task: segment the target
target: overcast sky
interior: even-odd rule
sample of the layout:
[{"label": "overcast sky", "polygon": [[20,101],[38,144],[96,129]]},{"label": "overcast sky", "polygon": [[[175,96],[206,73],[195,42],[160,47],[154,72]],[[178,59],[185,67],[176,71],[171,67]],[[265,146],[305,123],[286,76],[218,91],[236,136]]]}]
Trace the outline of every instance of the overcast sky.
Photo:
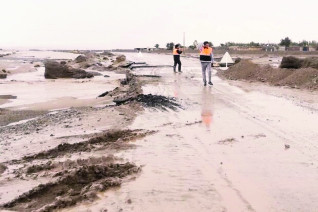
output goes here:
[{"label": "overcast sky", "polygon": [[152,47],[157,43],[163,48],[167,42],[183,43],[183,31],[186,35],[186,45],[192,44],[194,40],[202,41],[207,40],[216,45],[227,41],[240,42],[279,42],[281,38],[288,36],[294,41],[309,40],[318,40],[318,17],[317,12],[318,0],[304,0],[296,2],[289,0],[269,0],[265,1],[249,0],[221,0],[217,1],[207,0],[87,0],[0,0],[0,48],[44,48],[67,49],[104,49],[119,48]]}]

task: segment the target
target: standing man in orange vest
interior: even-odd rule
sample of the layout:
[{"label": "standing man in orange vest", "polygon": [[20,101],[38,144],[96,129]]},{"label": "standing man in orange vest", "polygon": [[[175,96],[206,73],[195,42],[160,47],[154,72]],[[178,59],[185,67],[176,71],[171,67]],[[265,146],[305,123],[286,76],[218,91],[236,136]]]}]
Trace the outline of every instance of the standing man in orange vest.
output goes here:
[{"label": "standing man in orange vest", "polygon": [[173,48],[173,52],[174,64],[173,69],[176,74],[176,67],[178,63],[178,71],[181,72],[182,72],[181,70],[181,66],[180,55],[182,54],[182,50],[180,48],[180,44],[176,44],[174,50]]},{"label": "standing man in orange vest", "polygon": [[211,71],[212,73],[211,67],[213,63],[213,51],[211,47],[209,46],[209,42],[207,41],[205,41],[200,49],[200,59],[202,68],[202,72],[204,85],[205,87],[207,83],[206,76],[206,70],[208,70],[208,74],[209,80],[208,84],[210,85],[214,85],[213,84],[211,80]]}]

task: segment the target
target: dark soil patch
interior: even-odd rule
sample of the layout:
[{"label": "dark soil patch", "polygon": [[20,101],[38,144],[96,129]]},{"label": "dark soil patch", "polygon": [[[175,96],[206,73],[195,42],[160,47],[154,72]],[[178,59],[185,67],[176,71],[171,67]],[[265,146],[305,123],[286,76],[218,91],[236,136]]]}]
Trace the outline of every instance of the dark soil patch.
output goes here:
[{"label": "dark soil patch", "polygon": [[238,141],[234,138],[226,138],[228,139],[221,140],[217,143],[222,144],[230,144]]},{"label": "dark soil patch", "polygon": [[8,168],[6,166],[0,163],[0,176],[3,172],[4,174],[4,171]]},{"label": "dark soil patch", "polygon": [[109,93],[109,91],[107,91],[103,93],[98,96],[99,97],[104,97],[108,95]]},{"label": "dark soil patch", "polygon": [[148,107],[152,107],[157,108],[163,110],[167,110],[167,108],[169,108],[173,110],[178,110],[176,109],[181,108],[181,105],[177,103],[175,98],[169,98],[164,96],[158,95],[154,95],[150,94],[146,95],[142,94],[139,94],[138,96],[125,99],[121,99],[115,100],[113,101],[117,104],[115,105],[127,104],[127,103],[135,101],[141,103],[143,106]]},{"label": "dark soil patch", "polygon": [[283,57],[280,67],[281,68],[297,69],[302,67],[303,60],[301,59],[296,58],[296,57],[291,56],[289,57]]},{"label": "dark soil patch", "polygon": [[22,120],[34,118],[38,116],[42,115],[46,113],[46,111],[32,111],[28,110],[22,111],[12,111],[0,108],[0,126],[4,126],[14,122],[17,122]]},{"label": "dark soil patch", "polygon": [[287,57],[283,57],[280,67],[281,68],[297,69],[302,68],[313,68],[318,69],[318,57],[310,57],[303,59],[298,58],[291,56]]},{"label": "dark soil patch", "polygon": [[56,167],[54,166],[56,165],[52,164],[52,161],[49,161],[45,164],[37,165],[33,165],[27,168],[26,173],[29,174],[35,173],[45,170],[50,170]]},{"label": "dark soil patch", "polygon": [[137,173],[140,169],[131,163],[126,163],[124,164],[94,165],[81,167],[69,174],[63,176],[55,182],[51,182],[46,184],[42,184],[25,193],[8,203],[1,206],[4,208],[19,211],[40,211],[45,212],[68,207],[82,201],[91,201],[97,198],[97,192],[105,191],[107,189],[111,187],[118,186],[121,184],[123,178],[133,173]]},{"label": "dark soil patch", "polygon": [[187,123],[184,125],[188,126],[197,125],[195,124],[200,124],[203,122],[201,121],[196,121],[194,122]]},{"label": "dark soil patch", "polygon": [[136,77],[141,77],[154,78],[161,78],[161,76],[157,75],[136,75]]},{"label": "dark soil patch", "polygon": [[17,99],[17,96],[9,95],[0,95],[0,99]]},{"label": "dark soil patch", "polygon": [[[79,152],[88,152],[94,149],[105,147],[110,147],[113,149],[121,149],[129,145],[124,142],[131,140],[142,138],[153,132],[142,132],[139,130],[112,130],[100,136],[95,137],[83,142],[77,143],[72,144],[66,143],[61,144],[54,148],[47,151],[41,152],[37,154],[29,156],[25,156],[22,160],[31,161],[37,159],[47,159],[54,158],[68,154]],[[16,160],[12,162],[17,162]]]}]

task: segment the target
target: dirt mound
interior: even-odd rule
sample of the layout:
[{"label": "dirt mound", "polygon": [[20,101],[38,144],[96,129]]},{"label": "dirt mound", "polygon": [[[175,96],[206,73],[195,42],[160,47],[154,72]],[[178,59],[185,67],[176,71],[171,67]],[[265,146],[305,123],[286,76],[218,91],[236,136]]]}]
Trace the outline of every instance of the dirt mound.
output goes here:
[{"label": "dirt mound", "polygon": [[303,69],[298,69],[296,70],[290,75],[278,82],[278,85],[282,85],[291,87],[296,88],[304,88],[312,90],[318,89],[318,70],[313,68],[301,68]]},{"label": "dirt mound", "polygon": [[243,80],[264,82],[268,83],[272,85],[281,86],[288,86],[294,88],[304,88],[313,90],[318,89],[318,85],[317,81],[318,71],[317,69],[309,68],[292,69],[274,68],[268,65],[262,66],[255,64],[249,60],[242,60],[242,61],[226,70],[221,70],[217,72],[218,76],[228,79],[233,80]]},{"label": "dirt mound", "polygon": [[79,56],[75,58],[75,62],[77,63],[86,62],[87,61],[87,57],[83,55],[79,55]]},{"label": "dirt mound", "polygon": [[44,73],[45,78],[49,79],[66,78],[76,78],[74,79],[89,78],[94,77],[94,75],[85,71],[81,69],[76,69],[71,67],[67,65],[60,64],[59,62],[49,60],[45,62],[45,75]]},{"label": "dirt mound", "polygon": [[99,55],[104,55],[110,57],[114,56],[116,55],[112,53],[109,51],[105,51]]},{"label": "dirt mound", "polygon": [[227,78],[233,80],[254,78],[256,73],[260,71],[260,67],[257,65],[248,60],[241,60],[240,62],[233,66],[228,69],[230,70],[224,71],[219,71],[218,73]]},{"label": "dirt mound", "polygon": [[21,195],[10,202],[3,205],[2,207],[6,209],[11,209],[19,211],[50,211],[67,207],[74,205],[78,202],[93,200],[97,198],[97,192],[105,191],[107,189],[111,187],[118,186],[122,183],[122,178],[134,173],[137,173],[140,169],[131,163],[126,163],[124,164],[97,165],[83,166],[75,170],[68,174],[62,176],[59,180],[38,186],[31,190]]},{"label": "dirt mound", "polygon": [[313,68],[318,69],[318,57],[311,57],[309,58],[305,58],[302,65],[303,68],[309,68],[309,67]]},{"label": "dirt mound", "polygon": [[283,57],[280,67],[281,68],[297,69],[302,68],[313,68],[318,69],[318,58],[316,57],[311,57],[303,59],[301,59],[291,56],[287,57]]},{"label": "dirt mound", "polygon": [[302,67],[303,60],[300,59],[292,56],[288,56],[290,57],[283,57],[280,67],[280,68],[297,69]]},{"label": "dirt mound", "polygon": [[118,57],[117,55],[115,62],[113,63],[118,63],[126,61],[126,56],[124,55],[119,55]]}]

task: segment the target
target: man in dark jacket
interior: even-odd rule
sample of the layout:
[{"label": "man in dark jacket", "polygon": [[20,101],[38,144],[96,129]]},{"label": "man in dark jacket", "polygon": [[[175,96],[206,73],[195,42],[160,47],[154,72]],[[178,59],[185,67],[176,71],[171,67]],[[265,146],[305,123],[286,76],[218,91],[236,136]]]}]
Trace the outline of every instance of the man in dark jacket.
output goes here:
[{"label": "man in dark jacket", "polygon": [[174,72],[176,72],[176,67],[178,63],[178,71],[181,72],[182,72],[181,70],[181,66],[180,55],[182,54],[182,50],[180,48],[180,44],[176,44],[174,49],[173,50],[174,65],[173,68]]}]

